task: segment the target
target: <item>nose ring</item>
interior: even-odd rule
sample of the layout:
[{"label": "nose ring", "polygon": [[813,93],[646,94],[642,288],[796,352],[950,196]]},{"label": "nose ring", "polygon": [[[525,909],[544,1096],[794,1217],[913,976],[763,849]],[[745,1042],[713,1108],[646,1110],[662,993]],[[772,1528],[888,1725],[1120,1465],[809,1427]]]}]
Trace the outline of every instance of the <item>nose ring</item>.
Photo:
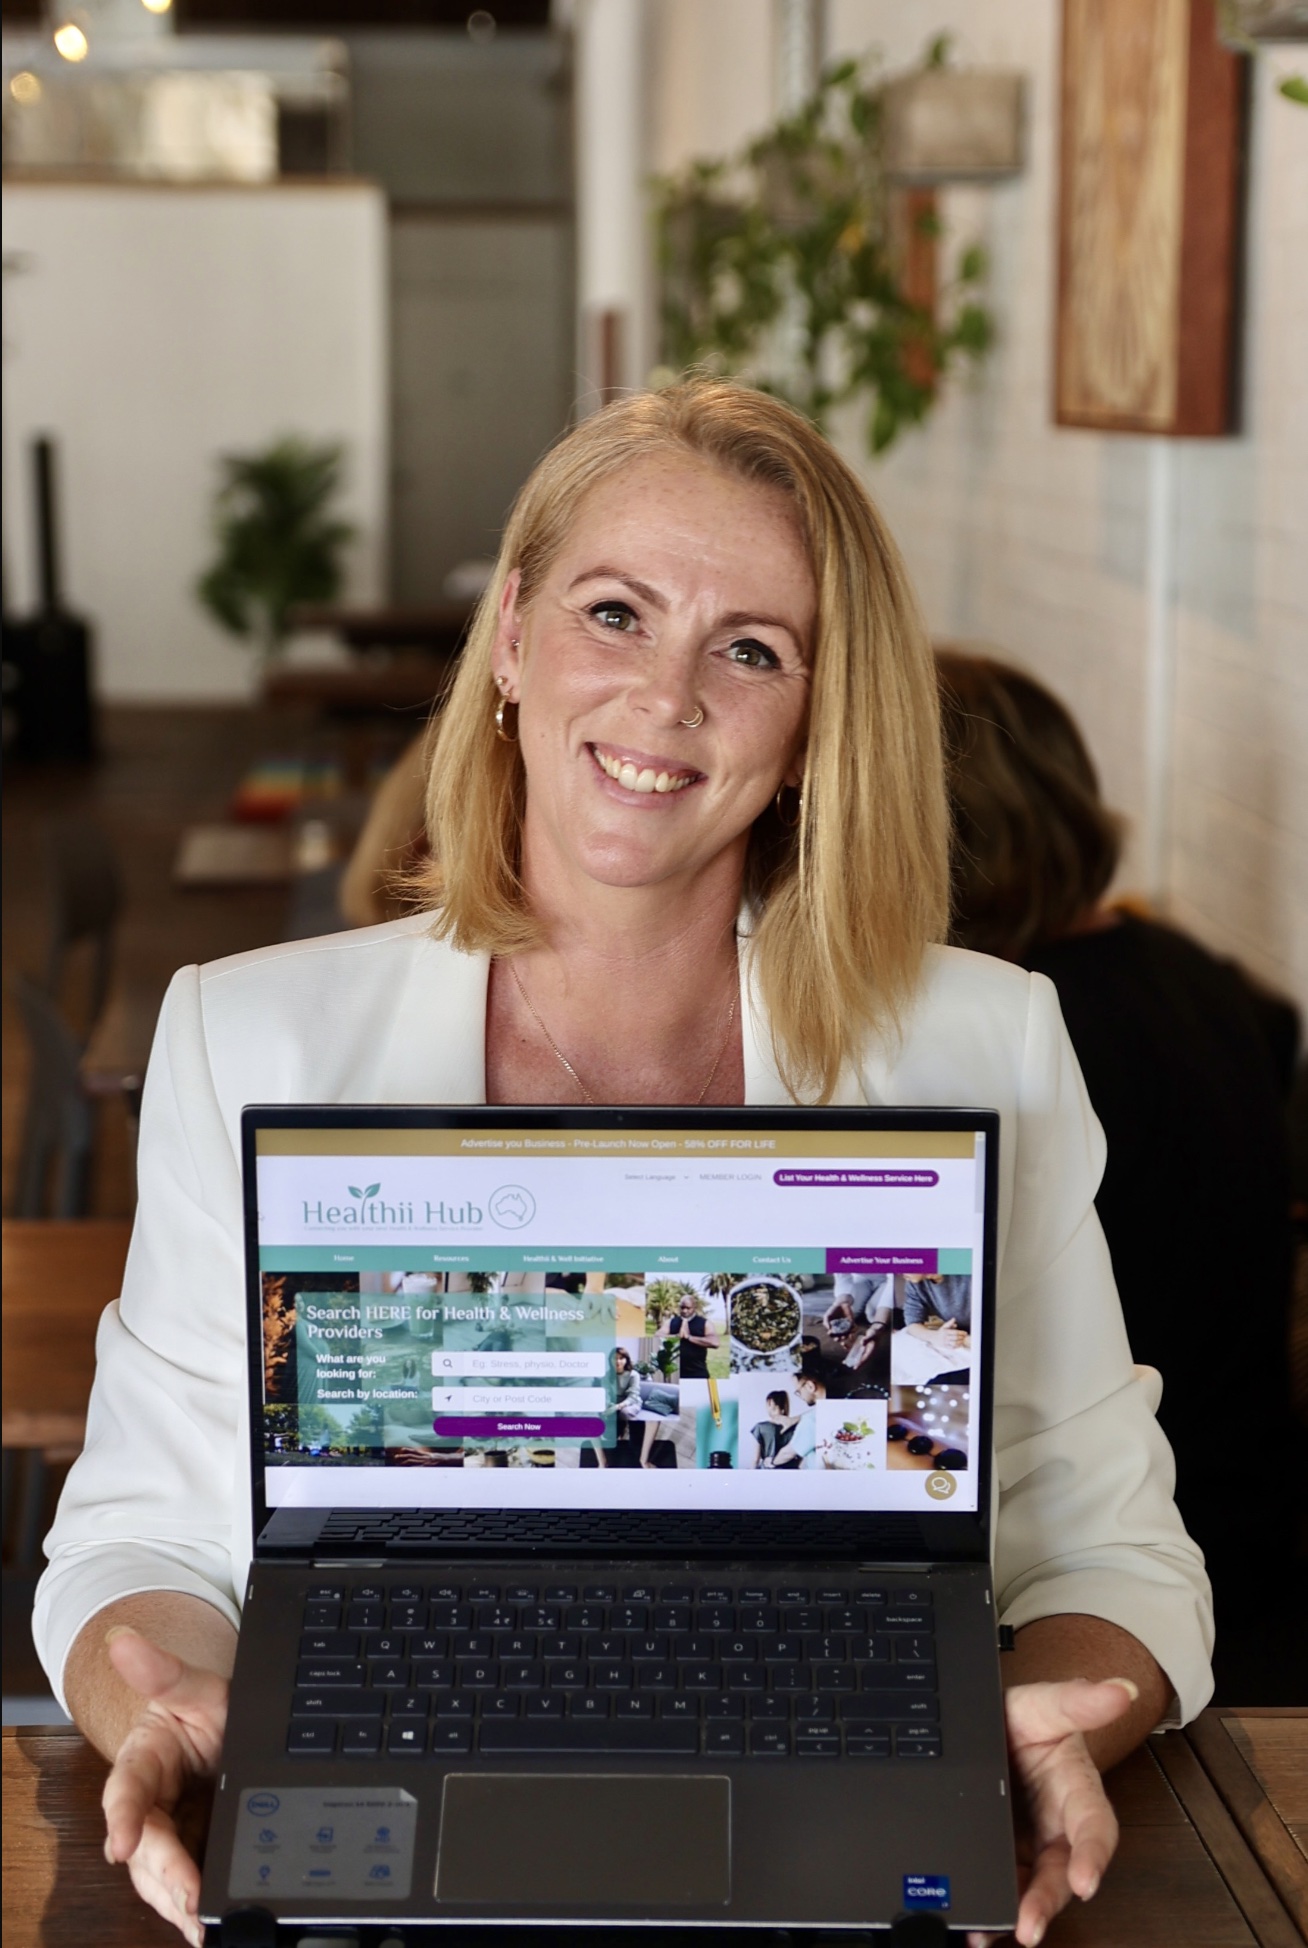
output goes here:
[{"label": "nose ring", "polygon": [[698,728],[704,721],[704,712],[702,706],[697,708],[694,716],[679,721],[685,728]]}]

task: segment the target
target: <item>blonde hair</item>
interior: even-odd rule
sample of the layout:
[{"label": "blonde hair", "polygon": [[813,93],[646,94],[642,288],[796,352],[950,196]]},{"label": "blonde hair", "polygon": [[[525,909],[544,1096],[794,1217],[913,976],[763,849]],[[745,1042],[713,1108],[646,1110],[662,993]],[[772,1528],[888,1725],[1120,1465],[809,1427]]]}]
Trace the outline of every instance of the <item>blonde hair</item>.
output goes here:
[{"label": "blonde hair", "polygon": [[518,496],[446,704],[430,730],[427,819],[431,858],[414,887],[435,910],[434,930],[461,949],[510,956],[541,940],[518,873],[526,781],[518,751],[496,737],[491,656],[505,581],[519,571],[519,611],[528,611],[572,527],[583,498],[606,477],[650,455],[691,456],[786,496],[813,568],[817,606],[804,790],[793,829],[770,807],[752,828],[744,889],[756,915],[750,947],[779,1070],[794,1097],[826,1102],[869,1032],[895,1029],[918,979],[926,945],[944,936],[948,910],[948,836],[935,678],[930,646],[897,549],[856,474],[802,416],[770,396],[730,382],[702,379],[619,400],[579,424],[542,459]]}]

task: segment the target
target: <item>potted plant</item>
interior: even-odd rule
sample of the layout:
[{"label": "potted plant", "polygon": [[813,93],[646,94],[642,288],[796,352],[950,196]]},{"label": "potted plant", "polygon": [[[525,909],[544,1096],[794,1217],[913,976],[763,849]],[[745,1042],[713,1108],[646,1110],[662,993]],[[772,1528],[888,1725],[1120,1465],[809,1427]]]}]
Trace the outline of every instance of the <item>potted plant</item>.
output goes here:
[{"label": "potted plant", "polygon": [[[960,357],[979,358],[992,343],[992,319],[977,295],[987,267],[978,245],[962,250],[938,306],[914,294],[905,270],[905,239],[896,233],[897,206],[884,155],[885,95],[863,61],[848,60],[826,71],[812,100],[730,159],[697,162],[655,186],[662,324],[668,378],[691,366],[735,373],[789,400],[821,426],[843,401],[863,404],[869,449],[880,453],[931,409],[942,377]],[[935,236],[938,226],[928,197],[911,220],[917,234]],[[926,66],[944,66],[947,43],[941,39],[929,50]]]},{"label": "potted plant", "polygon": [[341,447],[288,436],[256,454],[227,456],[220,462],[222,477],[214,504],[214,529],[219,555],[196,585],[200,601],[221,626],[238,637],[253,638],[261,658],[268,662],[279,654],[290,634],[290,612],[298,603],[334,601],[343,585],[342,550],[354,531],[328,511],[340,485]]}]

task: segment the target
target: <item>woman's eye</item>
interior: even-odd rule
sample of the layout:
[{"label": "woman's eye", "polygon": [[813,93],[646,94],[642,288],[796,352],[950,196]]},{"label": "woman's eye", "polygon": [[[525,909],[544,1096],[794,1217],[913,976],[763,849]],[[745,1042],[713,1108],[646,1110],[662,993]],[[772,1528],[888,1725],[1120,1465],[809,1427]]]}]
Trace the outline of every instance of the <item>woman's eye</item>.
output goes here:
[{"label": "woman's eye", "polygon": [[773,650],[753,639],[740,639],[729,645],[728,658],[734,662],[753,668],[780,668],[779,659]]},{"label": "woman's eye", "polygon": [[637,619],[633,610],[625,602],[614,601],[598,603],[590,608],[589,614],[605,628],[620,631],[628,631],[635,626]]}]

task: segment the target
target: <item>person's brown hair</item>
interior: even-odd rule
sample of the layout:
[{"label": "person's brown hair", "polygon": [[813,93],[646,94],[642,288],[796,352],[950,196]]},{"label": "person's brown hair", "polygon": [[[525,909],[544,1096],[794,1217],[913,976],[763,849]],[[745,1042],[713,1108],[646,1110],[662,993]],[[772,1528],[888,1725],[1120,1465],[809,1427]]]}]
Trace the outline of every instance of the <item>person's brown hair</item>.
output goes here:
[{"label": "person's brown hair", "polygon": [[953,940],[959,945],[1017,962],[1030,950],[1069,931],[1097,904],[1117,869],[1122,833],[1121,821],[1102,802],[1095,768],[1075,723],[1060,701],[1031,677],[997,659],[941,649],[937,653],[947,774],[953,826],[952,858]]},{"label": "person's brown hair", "polygon": [[649,455],[692,456],[787,497],[811,563],[818,595],[804,790],[797,825],[788,829],[772,808],[755,821],[744,888],[754,912],[751,950],[780,1070],[793,1094],[826,1101],[869,1030],[895,1026],[917,981],[927,943],[943,938],[947,917],[948,836],[935,678],[928,641],[897,549],[856,474],[804,417],[772,397],[731,382],[701,379],[616,401],[571,430],[540,462],[516,500],[445,709],[433,724],[427,806],[431,860],[420,881],[438,933],[462,949],[510,956],[540,939],[519,878],[519,840],[526,784],[518,751],[496,739],[491,655],[505,580],[520,571],[519,612],[529,607],[571,529],[584,496],[617,471]]}]

